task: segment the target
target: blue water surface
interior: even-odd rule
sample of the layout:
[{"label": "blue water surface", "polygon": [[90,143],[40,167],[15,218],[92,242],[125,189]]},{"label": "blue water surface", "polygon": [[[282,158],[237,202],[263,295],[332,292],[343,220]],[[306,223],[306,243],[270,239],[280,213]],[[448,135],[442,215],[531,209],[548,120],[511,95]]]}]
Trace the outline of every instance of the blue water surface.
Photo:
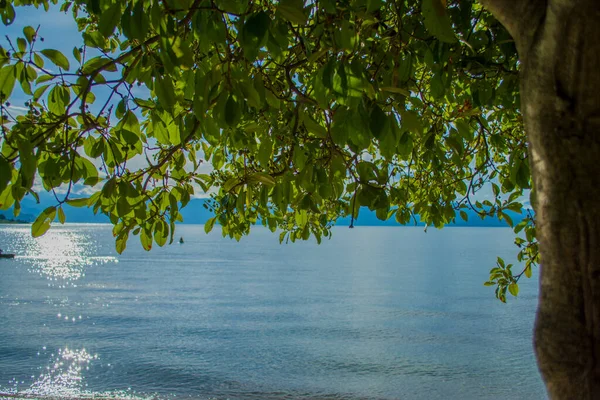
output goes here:
[{"label": "blue water surface", "polygon": [[145,252],[133,236],[124,254],[117,255],[110,226],[95,224],[55,226],[44,237],[32,239],[28,225],[7,225],[0,227],[0,248],[18,254],[14,260],[0,260],[0,392],[28,397],[80,398],[84,397],[230,399],[541,399],[547,398],[535,362],[531,342],[537,295],[537,279],[521,280],[521,293],[504,305],[494,298],[492,288],[482,286],[497,256],[513,259],[516,251],[511,230],[500,228],[446,228],[441,231],[416,227],[383,227],[335,228],[333,238],[318,245],[312,242],[279,245],[277,235],[259,227],[239,243],[220,237],[218,230],[205,236],[202,226],[181,225],[176,232],[184,241]]}]

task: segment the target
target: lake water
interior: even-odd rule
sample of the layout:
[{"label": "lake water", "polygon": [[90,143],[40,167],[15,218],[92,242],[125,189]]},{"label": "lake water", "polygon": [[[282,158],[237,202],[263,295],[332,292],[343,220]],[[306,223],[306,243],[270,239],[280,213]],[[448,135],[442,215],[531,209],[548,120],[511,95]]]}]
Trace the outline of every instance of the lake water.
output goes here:
[{"label": "lake water", "polygon": [[95,396],[126,398],[191,399],[543,399],[547,398],[532,353],[532,328],[537,300],[537,280],[522,280],[520,296],[503,305],[483,283],[497,256],[515,257],[512,232],[502,228],[447,228],[441,231],[416,227],[381,227],[335,228],[333,238],[318,245],[312,242],[279,245],[277,236],[260,227],[239,243],[220,237],[219,231],[205,236],[202,226],[182,225],[176,233],[186,241],[145,252],[133,236],[124,255],[116,254],[110,226],[89,224],[62,226],[56,225],[42,238],[32,239],[29,226],[7,225],[0,227],[0,248],[18,254],[14,260],[0,260],[0,392],[27,397],[77,398]]}]

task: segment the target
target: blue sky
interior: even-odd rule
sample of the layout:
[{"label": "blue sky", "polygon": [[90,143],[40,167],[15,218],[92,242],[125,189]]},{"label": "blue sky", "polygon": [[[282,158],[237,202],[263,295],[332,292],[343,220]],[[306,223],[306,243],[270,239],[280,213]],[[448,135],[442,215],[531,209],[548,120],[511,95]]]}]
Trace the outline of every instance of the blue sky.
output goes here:
[{"label": "blue sky", "polygon": [[[82,36],[78,29],[71,11],[61,13],[58,6],[52,5],[47,13],[40,6],[39,10],[32,6],[16,7],[17,16],[14,23],[5,28],[7,33],[0,38],[0,44],[9,48],[8,36],[14,45],[18,36],[23,37],[23,30],[27,25],[38,30],[39,38],[44,41],[38,40],[35,45],[35,50],[52,49],[61,51],[69,60],[72,72],[76,69],[78,64],[73,55],[73,48],[82,48],[83,42]],[[23,109],[25,98],[17,84],[13,93],[11,104],[11,109],[18,111]],[[96,49],[87,49],[87,60],[101,54]],[[99,110],[103,95],[96,87],[94,91],[97,95],[96,105]],[[134,91],[139,91],[141,95],[146,95],[150,92],[144,88],[139,89],[134,87]],[[57,68],[46,60],[45,69]]]},{"label": "blue sky", "polygon": [[[52,6],[48,12],[45,12],[43,8],[37,9],[32,6],[16,7],[16,18],[13,24],[7,27],[3,26],[4,34],[0,38],[0,42],[3,47],[10,47],[6,35],[15,43],[18,36],[23,37],[23,28],[27,26],[31,26],[35,29],[40,26],[39,34],[45,41],[36,43],[36,49],[40,50],[46,48],[59,50],[68,57],[71,64],[75,63],[72,53],[73,47],[81,43],[81,37],[71,13],[62,13],[57,6]],[[17,85],[13,94],[13,98],[11,107],[23,107],[25,98]]]}]

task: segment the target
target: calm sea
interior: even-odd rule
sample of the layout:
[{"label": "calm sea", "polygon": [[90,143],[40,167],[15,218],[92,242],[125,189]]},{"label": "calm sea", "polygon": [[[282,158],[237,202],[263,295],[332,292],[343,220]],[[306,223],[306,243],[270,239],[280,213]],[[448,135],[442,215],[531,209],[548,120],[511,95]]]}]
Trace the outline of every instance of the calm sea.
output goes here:
[{"label": "calm sea", "polygon": [[504,305],[494,298],[493,289],[482,286],[497,255],[511,259],[515,253],[511,231],[503,228],[447,228],[441,231],[414,227],[381,227],[335,228],[333,238],[319,245],[311,242],[279,245],[277,236],[260,227],[239,243],[220,237],[220,233],[204,234],[202,226],[181,225],[176,233],[186,241],[144,252],[134,236],[123,256],[116,253],[110,226],[89,224],[57,226],[41,238],[32,240],[29,226],[1,226],[0,248],[18,254],[14,260],[0,260],[0,392],[27,397],[81,398],[86,397],[183,399],[529,399],[547,398],[532,354],[532,327],[537,299],[537,280],[523,280],[519,297]]}]

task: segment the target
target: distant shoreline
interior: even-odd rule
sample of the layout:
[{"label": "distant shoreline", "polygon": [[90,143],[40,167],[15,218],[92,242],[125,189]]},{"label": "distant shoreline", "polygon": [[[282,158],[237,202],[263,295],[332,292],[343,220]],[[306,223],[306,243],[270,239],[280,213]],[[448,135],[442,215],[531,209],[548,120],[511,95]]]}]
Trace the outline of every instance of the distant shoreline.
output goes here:
[{"label": "distant shoreline", "polygon": [[[488,228],[513,229],[507,225],[462,225],[448,224],[439,229],[432,226],[428,226],[428,232],[431,231],[460,228]],[[391,229],[400,228],[419,228],[422,232],[425,226],[424,224],[414,225],[390,225],[363,225],[355,224],[353,229],[368,228],[387,228]],[[79,221],[71,222],[67,221],[63,224],[61,224],[57,221],[53,221],[52,227],[83,225],[100,225],[113,227],[114,225],[109,222],[85,222]],[[5,225],[30,225],[33,223],[28,221],[16,222],[10,222],[0,221],[0,226]],[[177,223],[176,228],[196,226],[203,227],[205,223]],[[337,224],[332,227],[335,229],[349,229],[349,226],[344,224]],[[252,226],[252,229],[262,229],[269,230],[268,227],[265,227],[260,224]],[[215,224],[215,228],[221,225]]]},{"label": "distant shoreline", "polygon": [[3,219],[0,219],[0,225],[5,224],[5,225],[16,224],[31,224],[31,222],[22,220]]}]

